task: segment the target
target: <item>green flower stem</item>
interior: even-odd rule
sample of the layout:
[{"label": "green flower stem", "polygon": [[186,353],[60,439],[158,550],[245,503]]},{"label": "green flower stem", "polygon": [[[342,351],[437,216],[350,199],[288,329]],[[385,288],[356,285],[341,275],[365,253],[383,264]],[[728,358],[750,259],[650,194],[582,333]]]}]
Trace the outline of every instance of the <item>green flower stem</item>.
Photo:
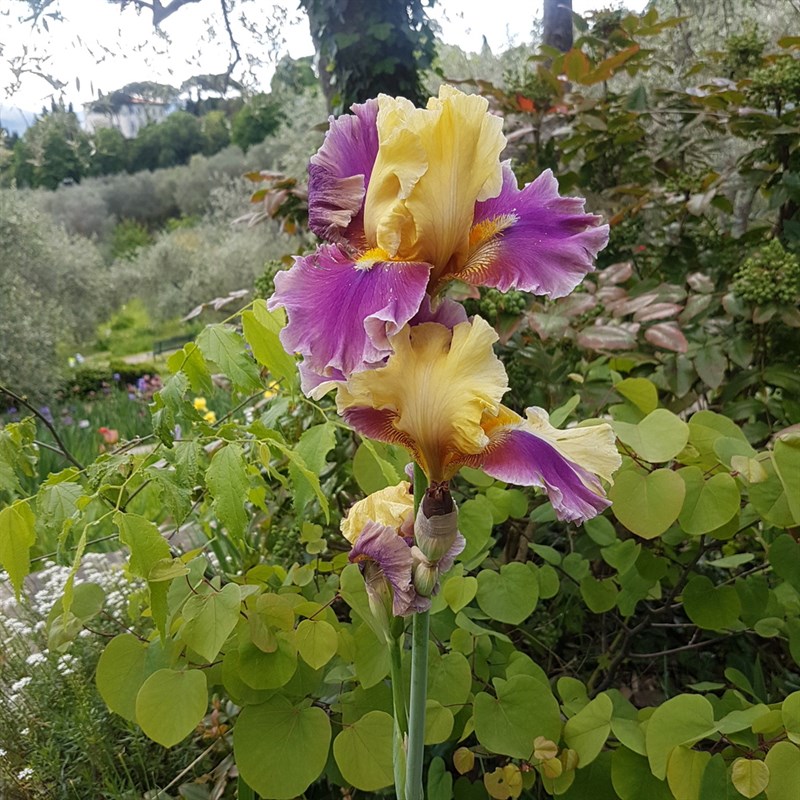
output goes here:
[{"label": "green flower stem", "polygon": [[[429,611],[414,614],[412,625],[411,683],[410,692],[408,744],[407,748],[406,791],[405,800],[424,800],[423,779],[424,739],[428,668]],[[415,515],[418,510],[427,487],[427,478],[419,465],[414,464],[414,497]]]},{"label": "green flower stem", "polygon": [[405,800],[406,756],[406,748],[408,729],[408,721],[402,673],[402,633],[400,637],[393,636],[390,643],[391,669],[391,677],[394,712],[394,775],[397,800]]},{"label": "green flower stem", "polygon": [[423,769],[425,720],[427,687],[429,624],[429,611],[413,615],[410,708],[406,780],[406,800],[424,800],[423,781],[422,775]]}]

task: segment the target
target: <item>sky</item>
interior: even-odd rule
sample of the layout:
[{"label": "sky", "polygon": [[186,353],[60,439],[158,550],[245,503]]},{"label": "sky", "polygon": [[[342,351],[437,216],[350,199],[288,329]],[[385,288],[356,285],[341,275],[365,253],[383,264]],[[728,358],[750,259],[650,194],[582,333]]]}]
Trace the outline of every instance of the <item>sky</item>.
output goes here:
[{"label": "sky", "polygon": [[[168,39],[155,36],[150,15],[108,4],[105,0],[56,0],[64,19],[48,21],[48,31],[18,24],[19,13],[28,7],[20,0],[1,0],[0,21],[0,104],[35,111],[58,95],[80,108],[82,104],[133,81],[150,80],[177,85],[195,74],[225,72],[231,52],[218,13],[218,0],[201,0],[176,12],[162,24]],[[479,51],[484,34],[495,53],[528,40],[535,19],[541,16],[542,0],[437,0],[432,15],[441,26],[443,41],[469,51]],[[305,16],[292,10],[281,28],[281,42],[276,46],[277,56],[288,52],[293,58],[314,54]],[[58,93],[43,79],[31,74],[22,75],[21,85],[9,90],[15,79],[9,68],[9,59],[25,52],[49,57],[43,72],[56,76],[65,85]],[[606,0],[573,0],[573,9],[581,14],[599,6],[620,5]],[[258,82],[267,87],[275,59],[255,71]],[[626,0],[626,7],[641,11],[647,0]],[[242,42],[242,53],[264,51],[246,40]],[[266,11],[270,4],[261,2],[260,7]]]}]

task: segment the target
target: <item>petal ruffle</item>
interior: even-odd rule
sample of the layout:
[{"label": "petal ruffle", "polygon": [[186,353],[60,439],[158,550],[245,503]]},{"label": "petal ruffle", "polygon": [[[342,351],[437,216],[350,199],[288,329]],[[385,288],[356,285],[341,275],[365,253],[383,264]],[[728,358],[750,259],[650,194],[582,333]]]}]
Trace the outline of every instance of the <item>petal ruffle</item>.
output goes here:
[{"label": "petal ruffle", "polygon": [[356,542],[360,534],[370,520],[394,529],[399,530],[403,527],[409,516],[413,515],[414,501],[409,482],[404,481],[394,486],[390,486],[373,493],[354,504],[350,509],[347,515],[342,521],[340,527],[342,533],[352,545]]},{"label": "petal ruffle", "polygon": [[322,146],[310,160],[309,169],[309,228],[326,241],[337,242],[345,239],[358,244],[363,238],[363,203],[378,150],[378,138],[376,122],[378,111],[378,101],[373,99],[363,104],[356,104],[351,107],[352,114],[341,115],[338,119],[330,118],[330,126]]},{"label": "petal ruffle", "polygon": [[507,391],[507,377],[502,364],[491,349],[498,336],[486,321],[476,316],[472,322],[459,323],[451,330],[441,324],[429,323],[405,328],[390,340],[394,351],[384,367],[353,374],[337,394],[337,409],[353,427],[371,437],[403,444],[408,447],[432,483],[449,479],[459,469],[454,463],[464,454],[479,454],[490,441],[480,424],[484,412],[497,413],[502,395]]},{"label": "petal ruffle", "polygon": [[[370,520],[363,529],[350,553],[349,560],[355,564],[367,560],[374,562],[380,567],[380,571],[393,587],[393,612],[395,616],[404,616],[419,609],[419,599],[412,583],[413,558],[411,548],[401,535],[394,529]],[[368,581],[366,590],[370,589]]]},{"label": "petal ruffle", "polygon": [[501,119],[488,113],[488,101],[476,95],[467,95],[451,87],[441,86],[438,98],[431,98],[426,109],[415,108],[408,100],[380,95],[377,123],[380,145],[365,201],[364,227],[367,239],[393,256],[432,263],[436,273],[444,272],[452,261],[463,261],[469,246],[469,232],[476,201],[494,197],[502,188],[502,174],[499,156],[505,145]]},{"label": "petal ruffle", "polygon": [[528,421],[503,408],[499,416],[503,424],[497,426],[485,425],[490,431],[491,443],[484,453],[466,462],[473,466],[480,466],[487,474],[500,480],[519,485],[533,485],[545,490],[559,519],[581,523],[595,516],[611,504],[605,496],[598,475],[608,479],[620,463],[612,429],[606,424],[562,431],[551,427],[541,409],[528,409]]},{"label": "petal ruffle", "polygon": [[303,355],[311,371],[322,377],[335,377],[337,370],[345,376],[381,362],[392,350],[388,338],[398,332],[417,312],[424,296],[430,269],[428,264],[379,261],[363,265],[349,257],[338,247],[329,245],[308,256],[297,258],[291,269],[275,276],[275,292],[268,302],[269,308],[286,307],[288,323],[281,333],[281,341],[288,352],[298,352]]},{"label": "petal ruffle", "polygon": [[494,287],[503,292],[514,289],[557,298],[569,294],[594,267],[594,257],[607,245],[609,225],[601,225],[601,216],[584,213],[584,199],[575,197],[561,197],[558,193],[558,183],[549,169],[520,191],[508,162],[503,164],[503,188],[498,196],[476,205],[473,227],[470,236],[470,251],[465,263],[460,269],[447,275],[446,279],[456,277],[470,284]]}]

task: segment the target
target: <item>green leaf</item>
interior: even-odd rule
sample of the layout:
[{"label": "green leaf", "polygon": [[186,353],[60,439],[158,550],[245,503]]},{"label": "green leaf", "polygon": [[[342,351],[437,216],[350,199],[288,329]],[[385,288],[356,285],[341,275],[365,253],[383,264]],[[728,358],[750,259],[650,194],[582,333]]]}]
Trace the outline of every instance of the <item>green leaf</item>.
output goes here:
[{"label": "green leaf", "polygon": [[113,638],[104,649],[98,661],[95,678],[98,691],[110,710],[135,723],[136,696],[148,673],[146,668],[147,648],[135,635],[124,633]]},{"label": "green leaf", "polygon": [[66,522],[77,514],[77,500],[85,494],[80,484],[70,481],[64,481],[53,484],[47,484],[42,487],[37,497],[37,522],[44,530],[60,535]]},{"label": "green leaf", "polygon": [[355,723],[345,727],[334,740],[333,751],[336,762],[345,780],[356,788],[365,791],[375,791],[392,785],[394,781],[393,766],[393,721],[390,715],[381,711],[370,711]]},{"label": "green leaf", "polygon": [[447,740],[452,732],[454,724],[454,718],[453,713],[449,708],[445,708],[442,704],[434,700],[428,699],[426,703],[425,719],[424,740],[424,745],[432,745],[439,744]]},{"label": "green leaf", "polygon": [[470,603],[477,593],[478,585],[477,579],[471,576],[456,576],[447,580],[444,584],[442,591],[444,599],[450,608],[456,613]]},{"label": "green leaf", "polygon": [[740,794],[747,798],[754,798],[767,788],[770,778],[769,768],[763,761],[739,757],[732,764],[731,778],[733,785]]},{"label": "green leaf", "polygon": [[581,399],[580,394],[575,394],[565,403],[551,412],[549,416],[549,422],[553,427],[560,428],[579,404]]},{"label": "green leaf", "polygon": [[788,738],[796,744],[800,744],[800,691],[796,691],[784,699],[781,708],[782,722],[785,728]]},{"label": "green leaf", "polygon": [[171,449],[173,445],[176,415],[183,410],[191,410],[191,405],[184,399],[189,386],[189,380],[182,371],[169,377],[165,382],[162,389],[154,394],[153,402],[150,406],[154,431],[164,445]]},{"label": "green leaf", "polygon": [[472,686],[472,675],[469,663],[465,656],[457,652],[450,652],[439,658],[432,650],[430,660],[427,683],[427,696],[432,700],[438,701],[443,706],[455,709],[468,700]]},{"label": "green leaf", "polygon": [[383,444],[363,438],[361,443],[357,449],[352,464],[353,474],[360,488],[367,494],[373,493],[389,486],[395,485],[403,479],[402,467],[396,463],[395,458],[401,451]]},{"label": "green leaf", "polygon": [[295,379],[297,368],[294,358],[286,352],[279,338],[279,333],[285,322],[285,315],[282,311],[270,312],[264,300],[259,299],[254,302],[252,310],[242,312],[243,335],[250,346],[257,361],[268,369],[271,375],[278,380],[284,380],[290,385]]},{"label": "green leaf", "polygon": [[793,587],[796,591],[800,593],[800,545],[788,534],[781,534],[770,545],[768,553],[769,561],[774,572]]},{"label": "green leaf", "polygon": [[378,637],[368,625],[362,625],[354,632],[355,654],[354,662],[356,675],[363,688],[367,689],[379,683],[389,672],[390,666],[389,653],[384,636]]},{"label": "green leaf", "polygon": [[775,441],[772,456],[775,469],[784,487],[789,509],[796,524],[800,524],[800,437],[796,436],[790,438],[779,438]]},{"label": "green leaf", "polygon": [[739,427],[729,418],[714,412],[703,410],[694,414],[689,421],[689,443],[695,447],[699,455],[701,469],[709,469],[720,462],[714,448],[716,440],[722,437],[735,438],[747,443],[746,438]]},{"label": "green leaf", "polygon": [[[325,423],[311,427],[303,432],[294,450],[314,476],[317,486],[319,483],[319,477],[328,465],[327,455],[335,447],[335,427],[330,423]],[[294,486],[294,492],[293,501],[295,510],[298,514],[302,513],[315,494],[315,487],[301,471],[296,464],[291,463],[289,470]]]},{"label": "green leaf", "polygon": [[717,529],[731,520],[739,510],[741,499],[739,489],[733,477],[726,473],[719,473],[706,479],[699,467],[689,466],[678,471],[686,486],[684,503],[679,516],[679,522],[684,531],[692,535],[699,535]]},{"label": "green leaf", "polygon": [[7,572],[14,588],[16,597],[19,602],[24,579],[30,571],[30,549],[35,541],[35,519],[28,500],[20,500],[0,511],[0,564]]},{"label": "green leaf", "polygon": [[269,448],[275,448],[289,460],[291,476],[298,481],[297,485],[301,492],[311,492],[317,497],[326,520],[329,521],[329,506],[328,499],[322,491],[318,475],[309,468],[299,453],[276,439],[271,439],[261,445],[261,458],[265,465],[269,463]]},{"label": "green leaf", "polygon": [[683,450],[689,438],[689,426],[669,410],[657,408],[649,413],[642,421],[635,425],[620,421],[613,422],[615,433],[622,442],[632,448],[637,455],[652,463],[659,463],[671,460]]},{"label": "green leaf", "polygon": [[783,741],[774,744],[766,755],[765,762],[770,774],[770,780],[765,792],[768,800],[797,800],[797,788],[800,784],[800,748],[789,742]]},{"label": "green leaf", "polygon": [[338,646],[338,637],[335,629],[331,624],[323,620],[304,619],[300,622],[296,630],[296,641],[299,653],[305,662],[315,669],[319,669],[330,661],[336,653]]},{"label": "green leaf", "polygon": [[609,497],[612,501],[612,511],[619,521],[632,532],[646,539],[652,539],[665,532],[678,517],[683,505],[686,488],[684,482],[676,472],[668,469],[658,469],[651,473],[644,475],[634,468],[619,471],[609,493]]},{"label": "green leaf", "polygon": [[[612,753],[604,752],[584,769],[578,768],[575,773],[575,780],[566,792],[560,796],[565,800],[617,800],[611,778],[611,763]],[[641,800],[650,800],[650,798],[644,798]]]},{"label": "green leaf", "polygon": [[620,747],[613,752],[612,759],[611,775],[614,788],[621,800],[675,800],[664,782],[659,780],[652,774],[646,757],[639,755],[624,747]]},{"label": "green leaf", "polygon": [[241,602],[241,592],[238,585],[230,583],[224,586],[221,591],[211,591],[206,594],[194,594],[186,602],[183,608],[185,623],[180,633],[181,637],[187,645],[209,662],[214,661],[228,637],[232,632],[238,622]]},{"label": "green leaf", "polygon": [[254,362],[247,353],[243,338],[232,328],[222,324],[213,324],[203,329],[197,338],[197,343],[205,358],[217,366],[219,370],[229,378],[236,387],[246,391],[254,391],[262,386],[258,368]]},{"label": "green leaf", "polygon": [[248,520],[245,503],[250,483],[247,475],[246,466],[241,445],[234,443],[228,443],[215,454],[206,473],[206,482],[213,499],[213,510],[232,538],[241,540],[247,530]]},{"label": "green leaf", "polygon": [[130,569],[132,573],[145,579],[149,579],[150,571],[158,562],[171,557],[169,545],[153,522],[141,516],[129,513],[115,512],[114,521],[118,528],[120,541],[129,547],[131,553],[130,558]]},{"label": "green leaf", "polygon": [[684,609],[687,615],[695,624],[704,629],[713,630],[727,630],[737,627],[742,609],[740,598],[734,586],[722,586],[716,587],[709,578],[703,575],[694,575],[687,584],[682,594]]},{"label": "green leaf", "polygon": [[477,601],[480,609],[497,621],[516,625],[525,620],[535,609],[538,602],[539,589],[536,573],[527,565],[517,561],[501,566],[499,573],[492,570],[482,570],[477,577]]},{"label": "green leaf", "polygon": [[667,782],[676,800],[697,800],[701,789],[703,775],[711,756],[708,752],[698,751],[682,746],[678,746],[671,752],[667,769]]},{"label": "green leaf", "polygon": [[715,734],[714,711],[710,702],[704,697],[697,695],[679,695],[668,700],[656,708],[648,722],[645,738],[648,758],[652,773],[659,779],[666,778],[668,761],[674,749],[680,745],[691,746],[702,738]]},{"label": "green leaf", "polygon": [[728,771],[726,762],[721,754],[716,754],[708,762],[703,773],[698,800],[740,800],[741,796],[736,791],[728,779]]},{"label": "green leaf", "polygon": [[205,674],[201,670],[191,669],[181,671],[161,668],[146,679],[139,690],[136,699],[136,720],[147,736],[165,747],[171,747],[179,742],[192,732],[205,715],[208,704],[208,693]]},{"label": "green leaf", "polygon": [[494,682],[497,698],[483,691],[476,695],[474,703],[475,731],[478,741],[492,752],[514,758],[530,759],[533,751],[533,743],[538,735],[557,742],[561,734],[561,721],[559,705],[549,688],[536,679],[526,675],[517,675],[506,681],[496,678]]},{"label": "green leaf", "polygon": [[244,682],[253,689],[276,689],[286,685],[296,672],[297,668],[297,650],[292,633],[280,632],[275,634],[277,646],[273,652],[264,652],[250,641],[241,641],[239,648],[239,675]]},{"label": "green leaf", "polygon": [[614,708],[611,700],[607,694],[599,694],[565,724],[563,734],[566,745],[578,753],[580,766],[584,767],[593,761],[600,754],[611,731],[611,720]]},{"label": "green leaf", "polygon": [[187,377],[193,391],[197,394],[203,395],[212,393],[213,387],[210,371],[201,351],[196,343],[192,342],[187,344],[181,349],[172,354],[167,361],[167,366],[171,373],[183,372]]},{"label": "green leaf", "polygon": [[427,781],[427,792],[426,796],[427,800],[452,800],[453,796],[453,777],[451,773],[447,771],[444,759],[439,756],[435,756],[429,765]]},{"label": "green leaf", "polygon": [[614,384],[614,390],[619,394],[631,402],[645,414],[649,414],[658,408],[658,395],[656,387],[650,380],[643,378],[627,378]]},{"label": "green leaf", "polygon": [[583,578],[580,582],[580,592],[589,610],[596,614],[604,613],[615,607],[619,592],[615,583],[611,578],[599,580],[590,575]]},{"label": "green leaf", "polygon": [[259,795],[276,800],[290,800],[300,795],[321,775],[327,760],[331,737],[330,720],[323,709],[309,706],[305,701],[295,706],[285,697],[277,695],[262,704],[244,707],[234,727],[233,739],[236,764],[243,778]]},{"label": "green leaf", "polygon": [[463,562],[469,562],[483,551],[489,541],[494,523],[491,505],[484,495],[477,495],[476,497],[463,503],[459,508],[458,521],[459,530],[465,538],[467,542],[466,546],[460,557]]}]

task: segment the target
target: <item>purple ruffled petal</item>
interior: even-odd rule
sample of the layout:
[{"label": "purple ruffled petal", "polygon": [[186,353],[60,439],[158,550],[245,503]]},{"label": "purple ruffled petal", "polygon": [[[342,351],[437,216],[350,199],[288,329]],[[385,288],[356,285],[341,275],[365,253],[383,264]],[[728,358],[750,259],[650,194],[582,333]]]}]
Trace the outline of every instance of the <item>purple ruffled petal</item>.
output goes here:
[{"label": "purple ruffled petal", "polygon": [[300,380],[301,389],[306,396],[318,399],[326,394],[338,384],[346,382],[345,376],[338,370],[331,370],[331,376],[320,375],[309,368],[305,362],[300,362],[298,369]]},{"label": "purple ruffled petal", "polygon": [[[355,564],[367,560],[374,562],[379,566],[383,575],[391,584],[393,591],[393,612],[395,616],[404,616],[419,609],[419,599],[412,583],[413,558],[411,548],[404,538],[396,530],[370,520],[363,529],[350,553],[349,560]],[[371,587],[367,584],[368,592]]]},{"label": "purple ruffled petal", "polygon": [[461,304],[449,298],[442,298],[433,310],[430,295],[426,294],[417,313],[410,323],[412,327],[427,322],[433,322],[443,325],[451,330],[458,324],[468,321],[467,313]]},{"label": "purple ruffled petal", "polygon": [[321,149],[311,158],[309,169],[309,228],[324,239],[335,243],[344,239],[360,244],[363,237],[363,202],[378,150],[378,135],[376,122],[379,102],[373,99],[363,104],[357,104],[350,107],[353,113],[330,119],[330,126]]},{"label": "purple ruffled petal", "polygon": [[542,173],[530,184],[520,191],[510,165],[504,163],[503,189],[497,197],[476,204],[472,236],[475,244],[464,267],[454,276],[468,283],[494,287],[503,292],[514,289],[557,298],[569,294],[594,267],[594,260],[598,252],[606,246],[609,233],[608,225],[600,225],[601,216],[584,213],[584,198],[558,196],[558,182],[549,169]]},{"label": "purple ruffled petal", "polygon": [[580,466],[564,457],[558,450],[546,441],[523,429],[510,429],[501,433],[480,459],[480,466],[489,475],[499,480],[519,485],[533,485],[545,490],[560,520],[581,523],[595,516],[610,505],[610,501],[602,494],[602,488],[597,477]]},{"label": "purple ruffled petal", "polygon": [[431,266],[423,263],[379,262],[363,269],[337,246],[324,246],[313,254],[298,258],[290,270],[276,274],[275,291],[268,304],[269,308],[285,307],[289,321],[281,333],[281,340],[287,351],[302,353],[311,371],[328,378],[336,376],[336,371],[345,376],[380,362],[393,351],[388,338],[397,332],[416,314],[423,299]]}]

